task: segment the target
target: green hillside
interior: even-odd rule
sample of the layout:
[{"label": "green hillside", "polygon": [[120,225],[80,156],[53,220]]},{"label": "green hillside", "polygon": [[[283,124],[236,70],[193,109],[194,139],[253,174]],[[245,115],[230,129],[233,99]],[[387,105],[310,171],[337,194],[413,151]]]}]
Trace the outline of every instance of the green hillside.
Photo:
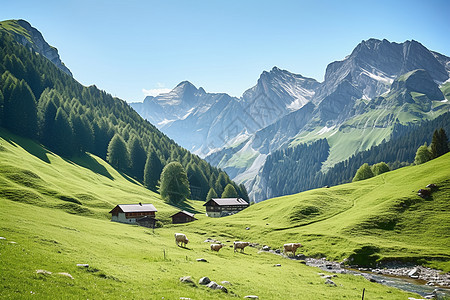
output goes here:
[{"label": "green hillside", "polygon": [[[377,176],[368,180],[327,188],[323,188],[287,196],[266,200],[234,216],[226,217],[220,225],[214,220],[206,221],[207,227],[211,230],[237,236],[241,239],[250,239],[275,247],[281,247],[285,241],[299,241],[305,244],[303,250],[306,255],[322,257],[340,261],[352,255],[358,264],[370,264],[379,261],[397,260],[418,262],[450,272],[450,202],[450,153],[422,165],[406,167]],[[429,199],[423,199],[417,196],[417,191],[434,182],[438,187]],[[244,230],[248,226],[252,230]]]},{"label": "green hillside", "polygon": [[[312,252],[319,242],[299,233],[300,228],[292,228],[306,222],[301,220],[285,220],[294,212],[299,210],[301,200],[293,207],[286,201],[269,201],[252,206],[247,211],[231,217],[211,220],[201,213],[196,215],[199,220],[189,225],[166,225],[153,231],[142,227],[110,222],[106,214],[115,204],[143,202],[154,204],[158,210],[156,217],[167,223],[169,215],[178,209],[162,202],[158,195],[144,188],[137,182],[116,171],[96,156],[89,155],[71,160],[64,159],[27,139],[20,138],[5,131],[0,131],[0,236],[7,239],[0,239],[0,298],[11,299],[34,297],[41,299],[102,299],[179,299],[184,296],[193,299],[223,299],[256,295],[263,299],[288,299],[303,295],[309,299],[358,299],[365,287],[367,299],[406,299],[414,295],[368,281],[360,276],[340,275],[333,279],[338,286],[328,286],[318,274],[320,270],[269,253],[258,253],[257,249],[248,247],[243,254],[234,252],[227,246],[218,253],[212,253],[204,240],[209,237],[218,238],[228,246],[237,238],[245,238],[254,242],[269,242],[273,246],[292,240],[305,242],[305,251]],[[224,280],[231,282],[227,293],[211,290],[203,286],[194,287],[179,282],[179,277],[191,275],[197,283],[200,277],[206,276],[219,283]],[[190,240],[187,249],[176,247],[173,236],[175,232],[185,232]],[[344,201],[333,205],[332,211],[338,212],[352,205]],[[333,198],[334,191],[341,198],[346,186],[325,191]],[[201,212],[203,202],[190,201],[190,208]],[[314,195],[304,192],[314,205]],[[269,231],[262,230],[266,222],[270,222]],[[208,263],[196,262],[196,258],[205,258]],[[36,270],[45,270],[53,274],[39,274]],[[77,264],[89,264],[89,268],[76,267]],[[57,273],[69,273],[73,278]],[[244,226],[251,226],[251,230],[245,231]],[[440,163],[449,162],[446,156]],[[375,186],[373,179],[368,186]]]}]

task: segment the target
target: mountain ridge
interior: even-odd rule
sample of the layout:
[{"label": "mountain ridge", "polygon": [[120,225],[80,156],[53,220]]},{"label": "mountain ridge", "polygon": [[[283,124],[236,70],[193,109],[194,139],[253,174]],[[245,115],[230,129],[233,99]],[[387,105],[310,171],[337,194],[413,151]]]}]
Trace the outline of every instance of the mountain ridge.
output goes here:
[{"label": "mountain ridge", "polygon": [[30,23],[22,19],[17,20],[11,20],[1,21],[0,25],[3,29],[7,31],[13,35],[16,41],[28,48],[30,48],[44,56],[54,64],[61,70],[69,76],[73,77],[72,73],[65,65],[61,60],[57,49],[46,42],[41,32],[32,26]]},{"label": "mountain ridge", "polygon": [[[160,127],[163,131],[186,147],[192,149],[212,163],[227,171],[246,184],[248,189],[253,189],[248,180],[257,182],[257,162],[263,165],[266,155],[275,150],[295,144],[314,141],[313,134],[319,134],[316,139],[324,137],[332,140],[330,157],[324,164],[323,171],[336,163],[347,158],[356,151],[363,151],[389,137],[394,122],[409,122],[435,116],[440,112],[428,108],[434,105],[442,112],[446,109],[423,98],[423,111],[419,112],[420,95],[410,87],[414,84],[422,94],[428,94],[434,102],[445,99],[437,86],[450,79],[450,57],[431,51],[415,40],[409,40],[402,43],[391,42],[372,38],[359,43],[348,56],[342,60],[332,62],[327,66],[323,82],[274,67],[268,71],[263,71],[257,81],[256,85],[246,90],[240,98],[230,97],[219,110],[212,114],[210,110],[197,110],[195,126],[190,125],[194,121],[180,118]],[[345,123],[355,123],[362,133],[367,130],[363,128],[371,123],[372,128],[366,128],[370,132],[366,142],[351,136],[352,149],[341,150],[349,147],[338,141],[337,136],[350,138],[345,132],[353,129]],[[397,85],[406,83],[409,87],[381,101],[376,98],[392,91],[401,89]],[[423,70],[405,82],[396,80],[400,76],[418,69]],[[209,135],[198,139],[194,138],[186,143],[186,133],[193,137],[207,130]],[[400,118],[385,112],[394,107]],[[138,105],[130,105],[139,111]],[[374,113],[379,117],[371,118]],[[412,110],[413,114],[408,113],[408,109]],[[393,97],[399,97],[395,102]]]}]

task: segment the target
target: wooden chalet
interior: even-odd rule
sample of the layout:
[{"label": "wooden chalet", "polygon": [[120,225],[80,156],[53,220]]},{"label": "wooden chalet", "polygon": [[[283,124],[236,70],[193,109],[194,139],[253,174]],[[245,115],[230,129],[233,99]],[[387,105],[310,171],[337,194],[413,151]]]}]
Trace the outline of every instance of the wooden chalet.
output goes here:
[{"label": "wooden chalet", "polygon": [[138,224],[137,220],[144,217],[155,218],[155,212],[157,212],[156,208],[151,204],[144,204],[141,203],[137,204],[124,204],[118,205],[109,212],[112,214],[112,221],[130,224]]},{"label": "wooden chalet", "polygon": [[183,210],[181,211],[176,213],[171,216],[172,218],[172,222],[173,224],[177,224],[191,222],[197,220],[194,216],[194,214]]},{"label": "wooden chalet", "polygon": [[231,215],[237,213],[241,211],[249,206],[248,202],[241,198],[214,198],[203,204],[206,208],[206,214],[210,217],[221,217]]}]

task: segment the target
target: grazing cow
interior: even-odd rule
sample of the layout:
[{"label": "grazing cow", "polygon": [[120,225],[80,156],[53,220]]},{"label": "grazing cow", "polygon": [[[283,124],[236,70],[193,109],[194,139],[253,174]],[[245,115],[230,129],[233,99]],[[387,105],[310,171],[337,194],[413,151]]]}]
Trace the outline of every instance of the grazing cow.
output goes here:
[{"label": "grazing cow", "polygon": [[185,234],[179,233],[175,233],[175,240],[178,247],[180,242],[181,243],[181,247],[185,247],[186,245],[189,241],[186,236]]},{"label": "grazing cow", "polygon": [[248,246],[249,246],[250,243],[248,242],[235,241],[234,244],[234,251],[235,253],[237,249],[240,249],[242,253],[243,251],[244,253],[244,248]]},{"label": "grazing cow", "polygon": [[211,244],[210,247],[212,251],[214,251],[218,252],[223,246],[223,244]]},{"label": "grazing cow", "polygon": [[289,244],[284,244],[283,249],[284,254],[286,254],[288,252],[292,252],[294,257],[295,255],[296,249],[303,246],[299,243],[287,243]]}]

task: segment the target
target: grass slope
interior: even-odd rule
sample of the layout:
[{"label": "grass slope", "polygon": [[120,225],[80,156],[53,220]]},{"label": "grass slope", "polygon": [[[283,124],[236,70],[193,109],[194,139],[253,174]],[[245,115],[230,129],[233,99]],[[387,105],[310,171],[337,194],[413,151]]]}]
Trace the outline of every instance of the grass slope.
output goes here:
[{"label": "grass slope", "polygon": [[[386,173],[367,180],[328,188],[323,188],[263,201],[236,215],[224,218],[220,224],[213,220],[205,221],[210,231],[222,232],[244,239],[251,239],[275,247],[281,247],[285,241],[299,241],[305,244],[304,253],[311,256],[326,257],[333,260],[340,260],[352,256],[358,264],[370,264],[379,261],[397,260],[417,262],[445,270],[450,271],[450,168],[450,153],[422,165],[407,167]],[[429,199],[423,199],[417,196],[417,191],[431,183],[437,184],[438,188]],[[244,230],[248,226],[252,230]]]},{"label": "grass slope", "polygon": [[[264,226],[258,211],[273,221],[281,221],[277,228],[289,228],[290,224],[278,216],[268,216],[270,206],[257,204],[245,212],[247,217],[253,215],[255,219],[244,221],[239,215],[220,219],[210,219],[201,214],[196,215],[200,220],[188,225],[167,225],[154,231],[141,227],[110,222],[107,216],[107,211],[117,203],[152,202],[158,209],[158,218],[165,220],[177,209],[163,203],[158,195],[146,190],[131,179],[124,177],[98,158],[89,156],[69,161],[52,154],[37,144],[0,131],[0,236],[7,238],[0,240],[0,298],[9,299],[37,298],[42,299],[104,299],[178,299],[185,296],[194,299],[213,299],[241,297],[254,293],[262,299],[296,299],[300,295],[309,299],[359,299],[362,288],[366,288],[366,299],[404,299],[414,295],[367,281],[360,276],[342,275],[334,279],[336,287],[325,285],[323,279],[317,275],[317,269],[267,253],[259,253],[253,248],[247,248],[245,254],[235,253],[229,246],[213,254],[208,248],[209,244],[202,242],[208,237],[216,237],[230,246],[235,236],[242,236],[241,228],[244,222],[256,227],[246,232],[253,242],[265,241],[264,232],[254,230]],[[225,280],[232,282],[228,294],[201,286],[193,287],[179,282],[179,277],[189,275],[196,281],[204,275],[218,282]],[[176,247],[173,237],[174,232],[185,232],[190,240],[188,249]],[[268,240],[274,240],[273,244],[282,244],[289,235],[281,229],[278,241],[274,229]],[[201,203],[192,201],[188,203],[193,210],[202,211]],[[350,204],[337,202],[335,210],[342,210]],[[77,263],[88,263],[90,268],[78,268]],[[37,274],[36,270],[52,271],[52,274]],[[199,257],[205,258],[208,263],[196,262]],[[289,238],[297,240],[301,237],[296,233]],[[57,273],[71,273],[73,279]],[[283,267],[273,267],[277,263],[281,263]],[[302,224],[301,219],[293,224]]]}]

